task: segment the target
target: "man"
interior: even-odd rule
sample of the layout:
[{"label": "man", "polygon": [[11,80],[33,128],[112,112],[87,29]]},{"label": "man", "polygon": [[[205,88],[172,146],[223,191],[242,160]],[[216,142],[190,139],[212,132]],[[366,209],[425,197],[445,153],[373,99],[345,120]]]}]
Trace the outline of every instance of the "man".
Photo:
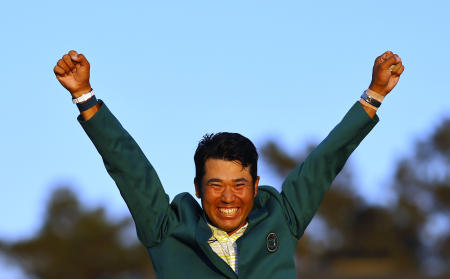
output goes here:
[{"label": "man", "polygon": [[400,58],[388,50],[375,60],[371,84],[342,120],[300,166],[294,169],[284,181],[281,194],[270,186],[258,186],[257,165],[258,152],[250,140],[236,133],[219,133],[215,135],[206,135],[199,144],[194,157],[196,168],[195,184],[196,196],[201,199],[201,208],[189,193],[178,194],[170,204],[155,171],[131,136],[127,133],[101,100],[97,101],[93,94],[89,81],[90,65],[84,55],[71,51],[60,59],[54,69],[57,79],[71,94],[81,113],[78,120],[102,157],[107,171],[115,181],[132,214],[140,241],[147,247],[158,278],[296,278],[293,256],[297,242],[314,215],[326,191],[352,152],[378,121],[376,111],[384,98],[396,85],[404,69]]}]

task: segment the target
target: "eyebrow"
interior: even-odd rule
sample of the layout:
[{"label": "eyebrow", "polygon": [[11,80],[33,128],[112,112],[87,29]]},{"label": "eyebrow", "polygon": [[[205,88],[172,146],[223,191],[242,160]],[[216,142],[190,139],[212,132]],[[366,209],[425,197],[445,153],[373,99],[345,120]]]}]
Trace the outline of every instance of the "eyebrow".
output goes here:
[{"label": "eyebrow", "polygon": [[243,178],[237,178],[239,179],[234,179],[233,182],[249,182],[247,179]]},{"label": "eyebrow", "polygon": [[207,180],[206,184],[209,184],[215,182],[222,182],[222,180],[217,178],[212,178],[208,180]]},{"label": "eyebrow", "polygon": [[[209,184],[215,182],[223,182],[223,180],[222,179],[214,178],[210,178],[212,179],[207,180],[206,184]],[[234,182],[250,182],[245,178],[238,178],[236,179],[231,180]]]}]

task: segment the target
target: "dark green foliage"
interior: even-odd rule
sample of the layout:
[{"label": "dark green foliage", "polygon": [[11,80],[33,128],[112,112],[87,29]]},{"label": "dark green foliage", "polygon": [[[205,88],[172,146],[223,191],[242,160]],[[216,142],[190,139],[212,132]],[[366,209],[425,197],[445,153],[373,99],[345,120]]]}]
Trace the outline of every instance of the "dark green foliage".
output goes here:
[{"label": "dark green foliage", "polygon": [[[133,225],[131,219],[125,219],[117,221],[111,221],[106,218],[103,207],[91,210],[87,210],[83,208],[74,194],[69,188],[59,188],[53,194],[47,206],[46,216],[39,234],[32,239],[19,242],[3,247],[3,252],[8,256],[13,259],[31,276],[42,279],[77,278],[99,279],[106,278],[153,278],[153,272],[149,258],[144,247],[135,241],[132,245],[123,240],[124,235]],[[135,234],[129,236],[135,238]]]}]

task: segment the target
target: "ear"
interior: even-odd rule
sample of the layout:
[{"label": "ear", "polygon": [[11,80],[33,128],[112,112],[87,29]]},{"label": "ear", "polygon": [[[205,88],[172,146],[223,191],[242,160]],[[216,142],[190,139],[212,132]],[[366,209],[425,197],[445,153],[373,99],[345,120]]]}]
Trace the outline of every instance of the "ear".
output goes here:
[{"label": "ear", "polygon": [[201,187],[196,181],[196,179],[194,179],[195,192],[196,192],[195,194],[197,198],[201,199],[201,197],[200,192],[201,192],[199,187]]},{"label": "ear", "polygon": [[254,199],[257,195],[257,192],[260,178],[261,177],[257,176],[254,184]]}]

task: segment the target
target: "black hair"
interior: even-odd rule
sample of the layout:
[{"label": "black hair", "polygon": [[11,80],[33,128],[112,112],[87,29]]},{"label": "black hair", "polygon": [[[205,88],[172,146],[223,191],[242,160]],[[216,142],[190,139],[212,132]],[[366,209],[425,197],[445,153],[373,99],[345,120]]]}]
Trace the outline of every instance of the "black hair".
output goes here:
[{"label": "black hair", "polygon": [[256,148],[252,142],[247,138],[238,133],[221,132],[214,134],[205,134],[199,143],[194,156],[196,171],[195,181],[199,188],[201,188],[201,182],[205,172],[205,162],[210,158],[217,159],[221,159],[229,161],[239,161],[243,167],[249,167],[254,184],[257,178],[257,166],[258,154]]}]

